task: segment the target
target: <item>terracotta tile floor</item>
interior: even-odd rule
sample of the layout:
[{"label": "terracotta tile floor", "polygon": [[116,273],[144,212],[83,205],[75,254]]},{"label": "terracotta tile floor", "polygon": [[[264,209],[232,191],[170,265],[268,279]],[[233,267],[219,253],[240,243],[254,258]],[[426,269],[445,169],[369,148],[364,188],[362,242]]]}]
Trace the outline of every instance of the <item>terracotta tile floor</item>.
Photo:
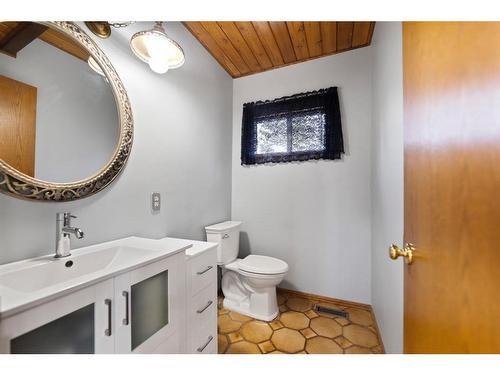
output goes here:
[{"label": "terracotta tile floor", "polygon": [[280,313],[276,319],[271,322],[264,322],[222,308],[222,297],[219,297],[218,312],[218,345],[220,354],[373,354],[383,353],[378,334],[370,312],[364,309],[323,302],[319,304],[348,312],[348,319],[332,316],[314,311],[314,305],[319,301],[302,298],[283,292],[278,292],[278,300]]}]

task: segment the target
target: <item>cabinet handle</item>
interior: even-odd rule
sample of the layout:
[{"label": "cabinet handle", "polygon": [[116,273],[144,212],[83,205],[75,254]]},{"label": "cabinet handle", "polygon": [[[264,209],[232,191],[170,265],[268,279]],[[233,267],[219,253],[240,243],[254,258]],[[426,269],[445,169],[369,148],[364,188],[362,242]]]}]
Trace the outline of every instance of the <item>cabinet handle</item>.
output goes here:
[{"label": "cabinet handle", "polygon": [[201,309],[197,310],[198,315],[199,314],[203,313],[206,309],[212,305],[213,301],[211,300]]},{"label": "cabinet handle", "polygon": [[123,291],[122,294],[123,297],[125,297],[125,317],[122,321],[123,325],[127,326],[128,324],[129,326],[129,292],[127,291]]},{"label": "cabinet handle", "polygon": [[109,328],[105,329],[105,335],[107,336],[111,336],[112,334],[112,303],[111,299],[105,299],[105,301],[104,301],[108,308],[108,327]]},{"label": "cabinet handle", "polygon": [[209,344],[213,339],[213,336],[210,335],[208,338],[207,342],[202,346],[198,348],[197,347],[197,351],[201,353]]},{"label": "cabinet handle", "polygon": [[198,271],[197,274],[200,275],[201,275],[207,272],[213,268],[213,266],[208,266],[205,270],[201,271]]}]

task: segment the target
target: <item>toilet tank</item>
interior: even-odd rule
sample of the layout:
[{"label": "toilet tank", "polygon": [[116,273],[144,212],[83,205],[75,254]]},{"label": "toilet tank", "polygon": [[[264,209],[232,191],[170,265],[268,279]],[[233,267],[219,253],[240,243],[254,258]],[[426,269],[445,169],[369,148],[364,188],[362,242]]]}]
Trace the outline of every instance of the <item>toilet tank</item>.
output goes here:
[{"label": "toilet tank", "polygon": [[242,223],[238,221],[226,221],[221,223],[216,224],[205,227],[207,235],[207,241],[218,243],[217,258],[218,265],[224,265],[233,261],[237,258],[239,250],[239,240],[240,228]]}]

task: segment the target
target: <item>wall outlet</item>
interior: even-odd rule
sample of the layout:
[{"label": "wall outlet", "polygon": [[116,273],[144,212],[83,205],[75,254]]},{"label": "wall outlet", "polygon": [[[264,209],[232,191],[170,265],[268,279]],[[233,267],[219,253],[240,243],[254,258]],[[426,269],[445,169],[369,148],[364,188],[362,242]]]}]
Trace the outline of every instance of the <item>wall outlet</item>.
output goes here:
[{"label": "wall outlet", "polygon": [[158,192],[153,192],[151,195],[151,208],[153,213],[157,213],[160,212],[161,208],[161,194]]}]

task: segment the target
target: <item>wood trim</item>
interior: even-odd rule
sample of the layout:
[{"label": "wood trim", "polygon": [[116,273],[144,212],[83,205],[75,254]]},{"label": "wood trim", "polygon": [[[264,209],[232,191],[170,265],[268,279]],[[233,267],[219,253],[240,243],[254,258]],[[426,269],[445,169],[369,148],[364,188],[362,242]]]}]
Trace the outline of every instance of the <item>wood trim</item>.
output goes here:
[{"label": "wood trim", "polygon": [[276,288],[280,291],[292,295],[308,299],[322,301],[328,303],[336,304],[347,307],[359,308],[364,310],[371,311],[372,308],[370,304],[366,304],[329,297],[298,291],[288,289],[284,288]]},{"label": "wood trim", "polygon": [[38,38],[41,34],[47,30],[47,26],[40,24],[32,22],[21,22],[13,28],[0,42],[0,49],[9,56],[16,57],[18,52],[31,43],[34,39]]},{"label": "wood trim", "polygon": [[350,301],[329,297],[298,291],[288,289],[284,288],[277,288],[277,292],[278,291],[291,295],[298,297],[304,298],[310,300],[316,300],[322,302],[338,305],[342,307],[362,309],[370,313],[376,329],[376,334],[378,338],[380,345],[382,349],[382,353],[385,354],[385,347],[382,339],[377,321],[372,307],[370,304],[366,304]]},{"label": "wood trim", "polygon": [[385,346],[384,345],[380,332],[379,326],[373,309],[371,305],[370,306],[370,313],[376,329],[376,334],[378,338],[382,350],[382,354],[386,354]]}]

